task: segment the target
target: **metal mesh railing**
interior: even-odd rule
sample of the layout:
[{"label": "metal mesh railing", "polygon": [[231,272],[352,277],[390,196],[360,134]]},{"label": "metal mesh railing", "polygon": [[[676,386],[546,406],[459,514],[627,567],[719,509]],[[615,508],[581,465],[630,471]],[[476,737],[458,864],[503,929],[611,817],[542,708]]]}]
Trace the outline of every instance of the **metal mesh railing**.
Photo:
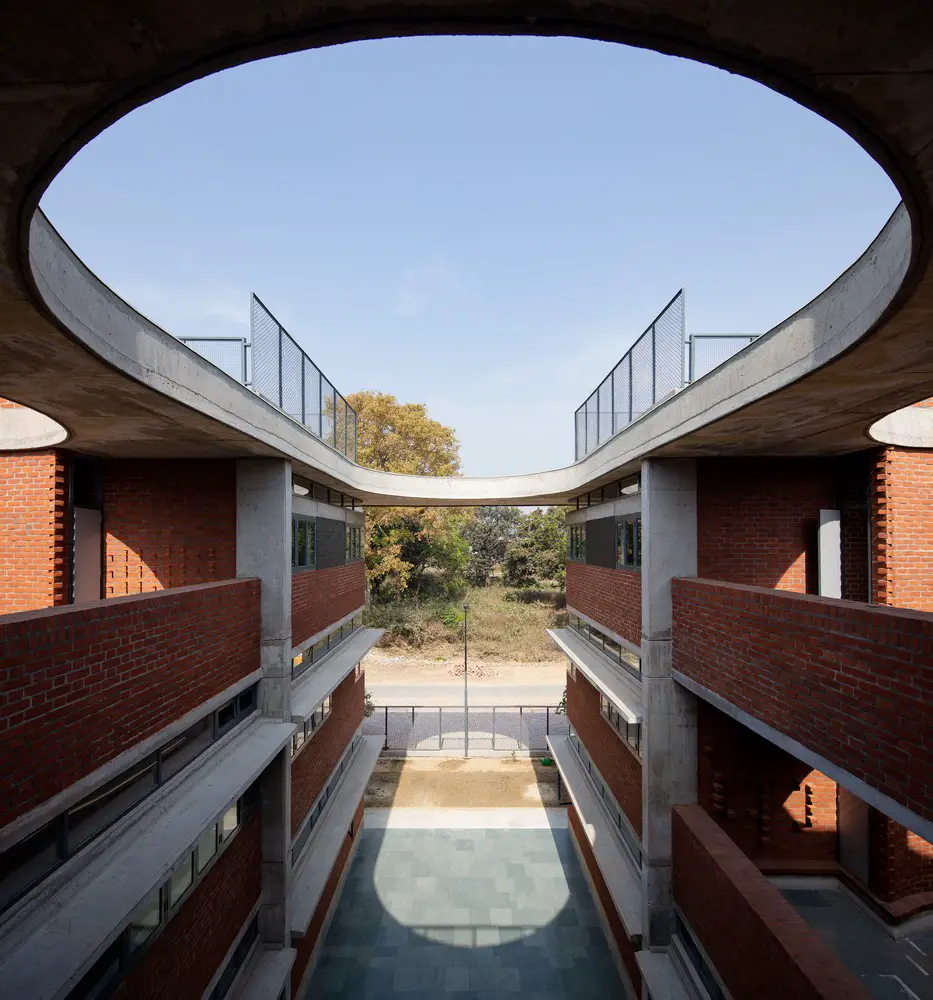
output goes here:
[{"label": "metal mesh railing", "polygon": [[685,338],[685,296],[682,288],[665,307],[598,387],[577,410],[574,417],[575,457],[578,461],[592,452],[655,405],[726,361],[743,348],[757,339],[757,335],[697,335]]},{"label": "metal mesh railing", "polygon": [[[433,706],[389,706],[376,708],[372,716],[364,719],[363,734],[383,736],[385,753],[431,753],[441,755],[462,756],[465,750],[463,707]],[[568,735],[569,726],[566,714],[559,713],[554,707],[536,706],[468,706],[468,730],[469,752],[484,755],[547,752],[547,736]]]},{"label": "metal mesh railing", "polygon": [[593,451],[623,428],[664,398],[682,387],[685,379],[684,364],[684,291],[680,290],[579,409],[575,416],[575,455],[578,460]]},{"label": "metal mesh railing", "polygon": [[245,385],[249,384],[248,371],[248,344],[245,338],[227,337],[180,337],[179,339],[206,360],[213,364],[231,377]]},{"label": "metal mesh railing", "polygon": [[252,388],[257,393],[307,428],[333,448],[355,461],[357,452],[357,417],[353,409],[258,298],[254,294],[251,301],[252,362]]},{"label": "metal mesh railing", "polygon": [[689,339],[687,356],[688,370],[688,381],[692,383],[728,360],[745,347],[757,339],[757,335],[692,335]]}]

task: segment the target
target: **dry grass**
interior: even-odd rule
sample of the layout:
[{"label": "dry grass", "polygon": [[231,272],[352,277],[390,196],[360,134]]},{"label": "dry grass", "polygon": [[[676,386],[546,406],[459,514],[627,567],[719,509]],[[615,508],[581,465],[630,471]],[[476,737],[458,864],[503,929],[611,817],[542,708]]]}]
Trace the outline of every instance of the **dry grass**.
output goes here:
[{"label": "dry grass", "polygon": [[[566,625],[566,612],[562,609],[563,595],[558,592],[525,592],[492,585],[485,588],[473,588],[464,599],[469,605],[468,637],[471,655],[481,659],[506,661],[554,660],[555,648],[545,632],[546,628]],[[415,651],[422,657],[450,657],[462,644],[462,602],[427,602],[404,601],[391,604],[373,606],[369,613],[370,624],[387,629],[379,645],[383,648],[407,653]]]}]

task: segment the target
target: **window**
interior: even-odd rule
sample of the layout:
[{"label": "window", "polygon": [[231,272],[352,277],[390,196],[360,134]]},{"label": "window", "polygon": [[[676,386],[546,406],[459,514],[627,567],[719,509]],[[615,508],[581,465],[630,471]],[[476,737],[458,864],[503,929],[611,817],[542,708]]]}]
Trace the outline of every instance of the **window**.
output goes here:
[{"label": "window", "polygon": [[635,514],[616,519],[616,557],[617,566],[621,568],[634,569],[641,567],[641,514]]},{"label": "window", "polygon": [[315,663],[362,627],[362,615],[357,615],[356,617],[331,631],[312,646],[307,648],[292,660],[292,677],[296,678],[310,666]]},{"label": "window", "polygon": [[159,750],[136,762],[21,841],[0,854],[0,913],[24,895],[62,863],[119,820],[161,785],[179,773],[213,742],[256,710],[258,685],[252,685],[218,709],[168,741]]},{"label": "window", "polygon": [[209,1000],[220,1000],[227,995],[237,976],[249,956],[258,937],[258,917],[254,917],[237,944],[233,954],[224,969],[214,988],[210,993]]},{"label": "window", "polygon": [[221,843],[226,842],[233,834],[239,826],[239,812],[238,803],[234,803],[224,814],[221,819],[219,825],[219,838]]},{"label": "window", "polygon": [[168,907],[173,907],[180,901],[192,884],[194,879],[194,871],[195,855],[192,851],[175,869],[170,877],[168,889]]},{"label": "window", "polygon": [[195,853],[196,859],[196,873],[200,874],[218,851],[217,827],[216,824],[205,831],[199,839],[196,845]]},{"label": "window", "polygon": [[138,950],[151,936],[161,922],[161,904],[162,894],[161,887],[158,887],[139,905],[131,917],[128,928],[129,946],[131,952]]},{"label": "window", "polygon": [[639,675],[641,667],[640,657],[613,637],[606,634],[590,623],[571,613],[568,617],[568,625],[591,644],[630,672]]},{"label": "window", "polygon": [[321,726],[331,711],[331,697],[329,694],[321,704],[316,707],[311,714],[304,722],[302,728],[292,735],[291,755],[293,759],[302,747]]},{"label": "window", "polygon": [[331,775],[324,790],[312,806],[305,820],[293,842],[292,851],[292,865],[296,863],[308,841],[329,799],[337,789],[340,777],[347,766],[349,766],[350,760],[360,743],[361,736],[358,732],[353,738],[344,753],[340,762]]},{"label": "window", "polygon": [[348,524],[346,531],[346,562],[360,561],[363,557],[363,531],[362,526]]},{"label": "window", "polygon": [[568,546],[567,557],[569,561],[585,561],[586,556],[585,549],[585,523],[570,525],[568,532]]},{"label": "window", "polygon": [[292,516],[292,570],[314,569],[316,565],[316,524],[314,518],[301,516]]},{"label": "window", "polygon": [[625,743],[637,757],[641,758],[641,725],[637,723],[629,723],[609,700],[608,698],[600,694],[600,709],[603,716],[618,733]]}]

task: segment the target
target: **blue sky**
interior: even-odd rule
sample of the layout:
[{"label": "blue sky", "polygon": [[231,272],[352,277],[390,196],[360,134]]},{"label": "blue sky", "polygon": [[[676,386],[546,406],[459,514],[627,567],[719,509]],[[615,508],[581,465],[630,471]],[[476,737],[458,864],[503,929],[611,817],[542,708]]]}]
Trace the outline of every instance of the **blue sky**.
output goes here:
[{"label": "blue sky", "polygon": [[42,205],[65,238],[99,275],[144,313],[177,335],[247,334],[250,291],[259,295],[343,393],[375,388],[428,406],[431,415],[457,430],[466,475],[492,475],[557,467],[573,462],[573,411],[679,287],[687,288],[687,333],[761,333],[819,292],[866,247],[899,201],[896,191],[871,158],[834,126],[753,82],[699,64],[626,47],[575,39],[419,38],[358,43],[253,63],[193,84],[138,110],[102,134],[68,165],[46,194]]}]

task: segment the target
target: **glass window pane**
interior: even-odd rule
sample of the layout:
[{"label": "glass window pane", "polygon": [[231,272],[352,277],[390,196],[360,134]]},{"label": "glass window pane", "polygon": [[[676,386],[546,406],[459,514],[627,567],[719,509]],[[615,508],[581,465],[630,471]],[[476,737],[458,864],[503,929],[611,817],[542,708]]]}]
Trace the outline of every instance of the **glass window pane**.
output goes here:
[{"label": "glass window pane", "polygon": [[257,688],[255,685],[248,688],[239,694],[237,698],[237,716],[240,720],[252,712],[256,706]]},{"label": "glass window pane", "polygon": [[238,826],[238,803],[234,803],[221,818],[220,825],[220,838],[221,842],[225,842],[231,836]]},{"label": "glass window pane", "polygon": [[130,950],[135,951],[150,937],[161,921],[161,900],[160,889],[156,889],[144,900],[130,918],[128,930]]},{"label": "glass window pane", "polygon": [[193,881],[194,854],[190,854],[172,873],[169,883],[169,905],[174,906],[178,903],[190,887]]},{"label": "glass window pane", "polygon": [[205,831],[198,840],[196,849],[197,867],[197,872],[200,873],[207,865],[217,852],[217,826],[215,824]]},{"label": "glass window pane", "polygon": [[161,752],[162,760],[161,776],[163,781],[175,774],[199,754],[212,740],[212,721],[209,716],[196,723],[169,743]]},{"label": "glass window pane", "polygon": [[327,652],[328,639],[326,637],[318,642],[313,646],[312,655],[313,660],[316,661]]},{"label": "glass window pane", "polygon": [[70,854],[119,818],[145,797],[156,786],[156,755],[151,755],[130,771],[121,775],[85,799],[66,814],[67,824],[67,849]]},{"label": "glass window pane", "polygon": [[58,863],[58,823],[53,822],[48,824],[0,855],[0,909],[5,907]]},{"label": "glass window pane", "polygon": [[313,569],[315,564],[314,561],[314,538],[315,534],[314,527],[314,521],[305,521],[305,532],[307,541],[308,553],[308,558],[307,565],[309,569]]},{"label": "glass window pane", "polygon": [[297,524],[297,544],[296,565],[300,568],[306,566],[307,562],[307,549],[306,522],[300,519]]},{"label": "glass window pane", "polygon": [[236,705],[235,698],[218,710],[217,717],[217,729],[218,735],[221,735],[232,727],[236,720]]},{"label": "glass window pane", "polygon": [[292,563],[293,569],[297,564],[297,520],[293,518],[292,525]]}]

